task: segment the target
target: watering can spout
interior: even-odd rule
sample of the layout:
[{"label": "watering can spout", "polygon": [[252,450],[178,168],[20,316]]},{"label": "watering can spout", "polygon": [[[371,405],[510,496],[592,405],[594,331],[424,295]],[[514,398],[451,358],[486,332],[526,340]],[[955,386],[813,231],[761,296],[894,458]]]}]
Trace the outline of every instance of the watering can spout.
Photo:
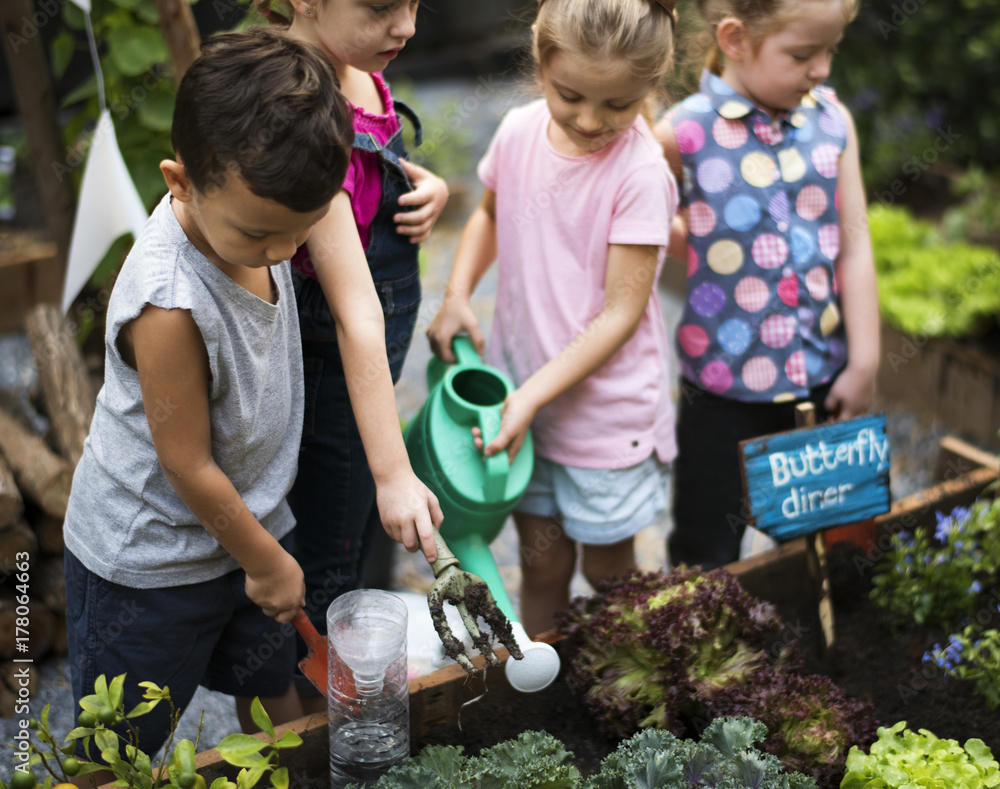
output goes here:
[{"label": "watering can spout", "polygon": [[512,619],[511,624],[515,640],[524,655],[520,661],[508,658],[505,664],[505,674],[512,687],[521,692],[537,692],[549,686],[555,679],[560,669],[560,659],[557,652],[550,644],[532,641],[520,623]]}]

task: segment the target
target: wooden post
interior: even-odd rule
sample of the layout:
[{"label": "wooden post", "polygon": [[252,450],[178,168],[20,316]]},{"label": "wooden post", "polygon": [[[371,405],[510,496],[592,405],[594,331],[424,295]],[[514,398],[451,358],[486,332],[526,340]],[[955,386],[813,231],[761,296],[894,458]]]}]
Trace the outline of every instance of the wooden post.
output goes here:
[{"label": "wooden post", "polygon": [[[31,151],[49,229],[58,247],[58,259],[61,275],[65,270],[71,239],[76,200],[72,182],[65,171],[66,163],[66,153],[56,119],[56,107],[50,74],[40,34],[41,27],[54,21],[54,15],[62,10],[62,3],[52,4],[56,11],[51,13],[35,8],[31,0],[4,0],[0,5],[0,32],[18,107]],[[62,275],[53,285],[56,301],[61,294]]]},{"label": "wooden post", "polygon": [[[807,556],[807,565],[813,584],[817,601],[817,617],[821,635],[820,643],[821,657],[825,660],[831,658],[835,637],[830,578],[826,555],[824,532],[818,531],[806,536]],[[816,423],[814,404],[806,402],[796,406],[796,427],[813,427]]]},{"label": "wooden post", "polygon": [[154,0],[159,15],[162,32],[170,54],[175,83],[179,85],[180,81],[187,69],[200,53],[200,38],[190,6],[186,0]]}]

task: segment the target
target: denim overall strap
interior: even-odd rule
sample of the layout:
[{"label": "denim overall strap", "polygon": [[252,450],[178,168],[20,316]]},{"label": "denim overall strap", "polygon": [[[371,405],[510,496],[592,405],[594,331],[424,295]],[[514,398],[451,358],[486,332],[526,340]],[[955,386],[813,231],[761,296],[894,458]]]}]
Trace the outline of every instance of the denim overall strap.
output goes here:
[{"label": "denim overall strap", "polygon": [[[372,223],[369,243],[365,251],[372,277],[382,305],[386,326],[386,340],[390,368],[394,382],[398,381],[404,359],[409,347],[421,296],[419,276],[418,245],[410,243],[410,237],[398,233],[393,218],[396,214],[410,210],[398,204],[399,197],[414,189],[399,160],[407,157],[400,128],[382,147],[370,134],[356,134],[354,146],[378,156],[382,178],[382,197],[378,211]],[[408,118],[414,125],[416,143],[422,139],[422,128],[414,112],[402,102],[395,102],[397,115]]]}]

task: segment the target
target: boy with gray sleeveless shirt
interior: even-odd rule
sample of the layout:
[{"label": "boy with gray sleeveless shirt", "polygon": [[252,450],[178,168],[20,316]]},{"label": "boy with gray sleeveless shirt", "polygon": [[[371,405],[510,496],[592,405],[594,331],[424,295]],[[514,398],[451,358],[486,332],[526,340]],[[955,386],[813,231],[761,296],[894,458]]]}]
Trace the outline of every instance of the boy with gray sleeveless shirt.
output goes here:
[{"label": "boy with gray sleeveless shirt", "polygon": [[[317,50],[268,30],[257,29],[212,38],[186,73],[178,90],[172,133],[176,159],[160,163],[169,190],[140,234],[116,281],[107,312],[105,380],[82,458],[76,470],[65,526],[68,632],[75,699],[91,693],[96,676],[126,673],[125,710],[141,702],[140,680],[169,686],[175,707],[184,709],[199,684],[236,696],[241,725],[252,731],[251,699],[258,695],[276,724],[302,714],[292,683],[296,648],[289,621],[304,602],[303,574],[290,552],[294,519],[284,497],[295,478],[304,400],[299,331],[288,260],[329,206],[345,175],[353,136],[349,112],[329,63]],[[138,746],[150,755],[157,751],[169,731],[168,709],[163,704],[141,719]]]}]

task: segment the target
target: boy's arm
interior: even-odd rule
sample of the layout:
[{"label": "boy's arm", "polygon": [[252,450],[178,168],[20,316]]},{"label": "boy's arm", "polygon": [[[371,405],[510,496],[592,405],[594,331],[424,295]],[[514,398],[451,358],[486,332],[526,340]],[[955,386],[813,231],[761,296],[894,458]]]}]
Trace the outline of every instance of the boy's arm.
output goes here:
[{"label": "boy's arm", "polygon": [[204,342],[191,313],[184,309],[167,310],[149,305],[122,331],[135,359],[145,409],[157,457],[169,482],[202,525],[230,553],[247,573],[246,592],[252,601],[280,622],[290,621],[305,599],[303,573],[297,562],[253,516],[231,482],[213,459],[208,396],[210,375]]},{"label": "boy's arm", "polygon": [[455,361],[451,343],[453,337],[461,331],[467,331],[477,351],[481,354],[485,352],[485,342],[478,321],[470,305],[470,298],[475,288],[496,257],[497,252],[495,212],[496,208],[496,194],[487,187],[480,204],[470,217],[463,232],[446,288],[443,302],[427,331],[427,336],[433,352],[444,361],[450,363]]},{"label": "boy's arm", "polygon": [[862,179],[856,130],[850,113],[840,105],[847,127],[847,142],[838,166],[838,181],[840,228],[840,251],[836,266],[842,314],[847,338],[847,365],[833,384],[825,404],[827,409],[842,420],[868,412],[874,397],[875,381],[880,355],[880,326],[875,269],[868,225],[865,193]]},{"label": "boy's arm", "polygon": [[507,398],[503,407],[500,432],[485,448],[486,455],[493,455],[507,447],[512,461],[520,449],[534,416],[543,407],[595,372],[629,340],[638,328],[652,293],[658,261],[658,246],[611,244],[609,248],[605,285],[604,303],[601,311],[588,326],[555,357],[544,365]]},{"label": "boy's arm", "polygon": [[349,195],[342,190],[332,201],[330,211],[313,229],[307,242],[310,256],[337,327],[337,335],[352,407],[376,486],[378,507],[385,532],[412,552],[421,547],[429,562],[436,558],[433,530],[443,519],[435,496],[413,473],[403,441],[385,345],[384,318],[351,209]]}]

